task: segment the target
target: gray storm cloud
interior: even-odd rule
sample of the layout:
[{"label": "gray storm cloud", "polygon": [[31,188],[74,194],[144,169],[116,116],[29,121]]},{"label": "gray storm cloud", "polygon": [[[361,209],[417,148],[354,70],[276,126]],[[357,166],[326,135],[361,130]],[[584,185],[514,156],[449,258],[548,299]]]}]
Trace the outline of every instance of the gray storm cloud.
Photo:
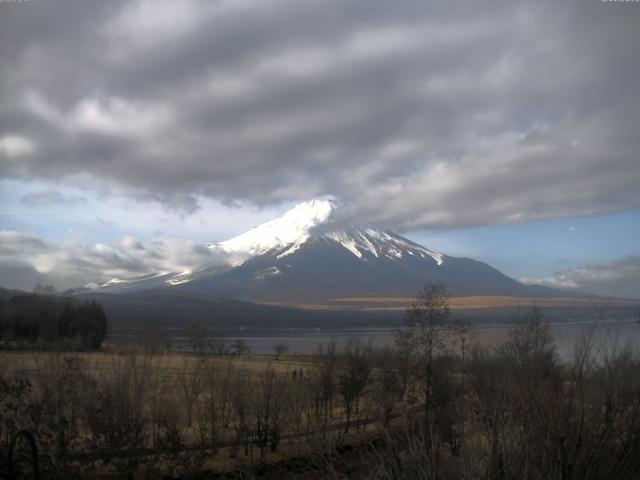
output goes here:
[{"label": "gray storm cloud", "polygon": [[256,2],[248,0],[209,2],[170,1],[100,2],[71,1],[0,3],[0,178],[49,180],[115,189],[137,200],[157,200],[186,214],[198,209],[198,197],[258,204],[306,199],[323,193],[337,196],[365,221],[399,229],[503,223],[640,208],[637,120],[640,111],[638,45],[640,38],[640,9],[637,5],[602,2],[449,2],[354,0]]}]

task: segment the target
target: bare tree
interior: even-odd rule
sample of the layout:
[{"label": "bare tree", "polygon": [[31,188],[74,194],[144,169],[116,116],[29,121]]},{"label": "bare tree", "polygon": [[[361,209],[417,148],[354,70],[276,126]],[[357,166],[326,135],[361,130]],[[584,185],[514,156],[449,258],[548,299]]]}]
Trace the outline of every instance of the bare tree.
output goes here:
[{"label": "bare tree", "polygon": [[227,342],[225,337],[221,335],[217,334],[210,337],[208,343],[211,350],[215,355],[221,356],[227,354]]},{"label": "bare tree", "polygon": [[308,384],[311,388],[314,405],[314,413],[316,424],[319,425],[323,432],[326,430],[329,418],[333,417],[333,401],[337,387],[336,383],[338,364],[338,357],[335,343],[329,343],[326,347],[319,345],[317,351],[314,355],[314,361],[318,367],[313,373]]},{"label": "bare tree", "polygon": [[237,356],[241,356],[246,353],[250,353],[250,345],[242,338],[236,338],[232,344],[232,348],[235,353]]},{"label": "bare tree", "polygon": [[398,367],[398,353],[391,348],[384,348],[376,353],[375,364],[374,388],[373,389],[374,400],[379,410],[379,418],[381,418],[383,426],[388,427],[393,409],[401,398],[403,393],[403,388],[401,376]]},{"label": "bare tree", "polygon": [[232,411],[231,396],[232,381],[235,369],[231,356],[228,361],[220,362],[212,362],[204,369],[203,376],[203,400],[198,403],[200,420],[199,424],[202,440],[207,443],[212,444],[219,440],[224,429],[229,426]]},{"label": "bare tree", "polygon": [[276,358],[279,359],[282,355],[288,351],[288,347],[286,344],[282,343],[275,343],[272,348],[275,354],[276,354]]},{"label": "bare tree", "polygon": [[253,396],[254,392],[250,373],[245,370],[236,370],[233,380],[233,384],[231,388],[231,400],[235,416],[234,427],[236,431],[236,438],[234,447],[231,452],[231,456],[235,457],[239,449],[243,446],[246,457],[252,452],[252,446],[251,435],[253,428],[253,423],[254,414],[253,409],[254,405]]},{"label": "bare tree", "polygon": [[[292,377],[290,386],[288,390],[288,394],[290,401],[290,407],[288,411],[290,424],[295,426],[295,432],[298,436],[301,432],[301,428],[304,418],[310,419],[311,415],[310,389],[307,380],[306,380],[297,374]],[[296,370],[293,371],[295,374]]]},{"label": "bare tree", "polygon": [[553,373],[558,361],[549,324],[545,319],[542,310],[536,306],[532,306],[530,311],[521,313],[518,309],[515,320],[517,326],[510,332],[508,341],[502,347],[505,354],[512,359],[513,365],[518,371],[518,375],[522,378],[532,382],[537,382]]},{"label": "bare tree", "polygon": [[352,340],[346,345],[344,353],[342,356],[342,364],[338,376],[338,391],[342,397],[344,410],[346,418],[345,433],[348,433],[352,416],[353,408],[358,414],[359,401],[369,380],[371,369],[369,361],[368,349],[362,346],[362,344],[356,340]]},{"label": "bare tree", "polygon": [[425,419],[430,413],[435,401],[434,387],[437,362],[448,354],[448,345],[447,341],[451,333],[452,324],[450,319],[448,301],[448,294],[442,285],[430,283],[426,285],[421,293],[408,308],[404,320],[403,328],[396,334],[396,343],[400,353],[406,357],[406,365],[421,388],[424,405]]},{"label": "bare tree", "polygon": [[203,353],[207,344],[206,331],[205,329],[190,322],[188,329],[188,344],[190,348],[193,353]]},{"label": "bare tree", "polygon": [[255,439],[260,449],[260,454],[263,458],[268,448],[272,451],[276,451],[286,422],[289,404],[288,397],[288,377],[278,375],[273,368],[269,365],[260,376],[256,384],[255,405],[254,410],[256,418],[255,433]]},{"label": "bare tree", "polygon": [[203,387],[203,374],[205,367],[204,359],[201,357],[194,359],[187,357],[182,359],[182,365],[178,372],[177,376],[184,403],[183,402],[187,418],[187,423],[188,427],[192,427],[193,411],[195,403],[202,393]]}]

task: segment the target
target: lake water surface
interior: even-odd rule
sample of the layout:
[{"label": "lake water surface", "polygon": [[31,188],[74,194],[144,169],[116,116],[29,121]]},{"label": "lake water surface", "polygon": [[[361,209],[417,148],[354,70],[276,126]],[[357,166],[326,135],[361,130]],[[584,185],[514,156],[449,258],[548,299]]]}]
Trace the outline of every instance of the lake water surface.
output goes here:
[{"label": "lake water surface", "polygon": [[[611,322],[595,322],[556,324],[551,324],[551,331],[559,356],[566,358],[573,353],[578,343],[588,335],[592,338],[596,348],[630,348],[634,351],[640,351],[640,324],[635,321],[613,321]],[[286,345],[290,353],[311,353],[317,350],[319,344],[326,345],[332,342],[336,343],[338,348],[346,343],[351,339],[357,339],[364,342],[370,342],[375,346],[380,347],[394,344],[395,329],[387,328],[377,329],[357,329],[327,332],[315,331],[287,335],[267,336],[254,336],[242,337],[251,347],[252,353],[260,354],[273,353],[273,345],[278,344]],[[496,345],[507,338],[514,326],[473,326],[468,331],[468,343],[476,341],[486,345]]]},{"label": "lake water surface", "polygon": [[[365,342],[371,342],[376,348],[394,344],[395,328],[348,328],[339,330],[305,329],[253,332],[234,330],[223,334],[229,349],[236,338],[241,338],[249,345],[252,354],[272,354],[274,345],[281,344],[285,345],[289,354],[309,354],[317,350],[318,346],[333,343],[339,348],[352,339],[356,339]],[[566,359],[570,356],[579,342],[587,336],[592,338],[596,349],[613,348],[629,348],[636,352],[640,352],[640,324],[634,318],[629,320],[593,321],[562,323],[551,323],[551,332],[560,356]],[[505,340],[514,326],[501,324],[502,325],[474,325],[469,328],[466,335],[468,345],[475,341],[485,345],[496,345]],[[166,330],[163,335],[171,338],[172,349],[178,351],[188,351],[190,347],[189,339],[181,332]],[[110,340],[116,343],[136,343],[136,335],[132,332],[110,336]]]}]

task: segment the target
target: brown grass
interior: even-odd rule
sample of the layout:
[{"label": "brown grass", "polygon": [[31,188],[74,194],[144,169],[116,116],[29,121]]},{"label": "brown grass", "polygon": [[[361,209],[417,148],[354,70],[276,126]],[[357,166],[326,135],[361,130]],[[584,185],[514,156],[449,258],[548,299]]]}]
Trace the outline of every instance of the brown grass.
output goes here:
[{"label": "brown grass", "polygon": [[[528,307],[535,305],[544,308],[575,307],[597,307],[603,300],[588,298],[566,297],[545,298],[535,297],[501,296],[454,296],[449,298],[449,305],[452,310],[488,309],[522,307]],[[269,305],[290,306],[310,310],[334,311],[345,310],[370,311],[404,311],[416,298],[397,296],[362,296],[360,297],[340,297],[312,303],[268,303]],[[637,304],[638,301],[615,299],[608,302],[608,306],[631,306]]]},{"label": "brown grass", "polygon": [[[310,368],[314,367],[310,357],[294,356],[282,356],[280,360],[276,360],[275,356],[267,355],[257,355],[238,357],[225,356],[221,357],[208,355],[201,357],[187,353],[171,353],[150,356],[150,367],[155,370],[161,370],[165,379],[172,380],[177,374],[180,369],[184,368],[185,362],[195,362],[202,359],[210,366],[225,365],[229,360],[233,359],[235,367],[250,371],[261,372],[268,366],[284,373],[292,369],[301,367]],[[28,351],[0,351],[0,373],[8,376],[31,377],[41,370],[42,366],[47,365],[53,356],[61,354],[54,352]],[[95,375],[112,372],[117,365],[122,361],[123,355],[116,352],[62,352],[63,356],[67,357],[71,356],[80,358],[86,371]]]}]

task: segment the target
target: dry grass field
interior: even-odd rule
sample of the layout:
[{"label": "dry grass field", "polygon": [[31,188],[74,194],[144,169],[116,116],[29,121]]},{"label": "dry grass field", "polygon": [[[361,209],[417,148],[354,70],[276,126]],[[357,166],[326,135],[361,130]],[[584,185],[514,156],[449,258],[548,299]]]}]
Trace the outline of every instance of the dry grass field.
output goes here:
[{"label": "dry grass field", "polygon": [[[149,469],[190,475],[187,467],[175,459],[181,456],[200,470],[222,472],[238,471],[258,461],[272,463],[306,455],[327,445],[357,442],[374,430],[375,406],[371,396],[361,400],[359,412],[351,417],[352,429],[345,431],[345,413],[335,391],[336,358],[332,353],[329,365],[314,360],[312,356],[217,356],[185,353],[151,354],[141,349],[123,349],[110,352],[68,352],[0,351],[0,379],[19,379],[28,381],[30,387],[18,401],[26,406],[24,413],[35,410],[50,411],[50,417],[44,422],[22,424],[23,428],[35,433],[45,456],[59,456],[49,430],[59,429],[57,417],[63,416],[72,422],[66,433],[67,468],[74,464],[85,475],[115,479],[129,471],[145,472]],[[331,399],[321,392],[327,367],[331,376]],[[0,406],[12,399],[0,397]],[[22,423],[21,413],[15,412],[15,418]],[[105,417],[96,421],[95,414]],[[107,464],[102,460],[112,458]]]},{"label": "dry grass field", "polygon": [[[555,297],[551,298],[537,297],[491,296],[453,296],[449,298],[450,310],[483,310],[513,308],[519,307],[528,308],[533,305],[543,308],[565,308],[576,307],[597,308],[605,303],[611,308],[616,307],[632,307],[637,305],[639,301],[619,299],[609,300],[575,297]],[[346,310],[353,311],[367,311],[374,312],[395,311],[402,312],[416,299],[409,297],[385,297],[364,296],[360,297],[339,297],[311,303],[297,303],[293,304],[277,303],[269,303],[270,305],[289,306],[311,310],[334,311]]]},{"label": "dry grass field", "polygon": [[[286,373],[296,368],[313,368],[314,366],[309,357],[295,356],[282,356],[280,360],[270,355],[255,355],[239,357],[230,356],[222,357],[209,355],[205,356],[194,355],[186,353],[166,353],[166,354],[146,356],[141,354],[138,358],[147,358],[149,363],[144,366],[155,372],[161,372],[165,379],[173,381],[178,373],[182,371],[185,367],[189,369],[200,363],[206,369],[222,368],[231,362],[237,368],[249,371],[260,371],[269,367],[280,373]],[[118,369],[124,361],[130,359],[132,349],[123,349],[119,352],[51,352],[29,351],[0,351],[0,373],[9,376],[19,376],[32,377],[52,367],[59,362],[61,358],[74,358],[81,362],[85,371],[96,376],[103,375]]]},{"label": "dry grass field", "polygon": [[[324,479],[523,478],[522,471],[531,471],[530,479],[564,478],[559,473],[570,469],[577,474],[569,478],[637,478],[640,473],[640,359],[622,350],[600,352],[593,343],[585,343],[566,364],[559,361],[550,332],[539,311],[532,310],[527,322],[501,337],[476,339],[465,330],[444,330],[437,321],[406,329],[397,349],[376,350],[357,342],[338,350],[327,348],[309,356],[217,356],[198,354],[152,352],[143,348],[96,352],[0,352],[0,457],[16,431],[29,430],[37,440],[44,478],[151,479]],[[588,352],[600,353],[598,362],[583,356]],[[572,455],[556,455],[564,449]]]}]

